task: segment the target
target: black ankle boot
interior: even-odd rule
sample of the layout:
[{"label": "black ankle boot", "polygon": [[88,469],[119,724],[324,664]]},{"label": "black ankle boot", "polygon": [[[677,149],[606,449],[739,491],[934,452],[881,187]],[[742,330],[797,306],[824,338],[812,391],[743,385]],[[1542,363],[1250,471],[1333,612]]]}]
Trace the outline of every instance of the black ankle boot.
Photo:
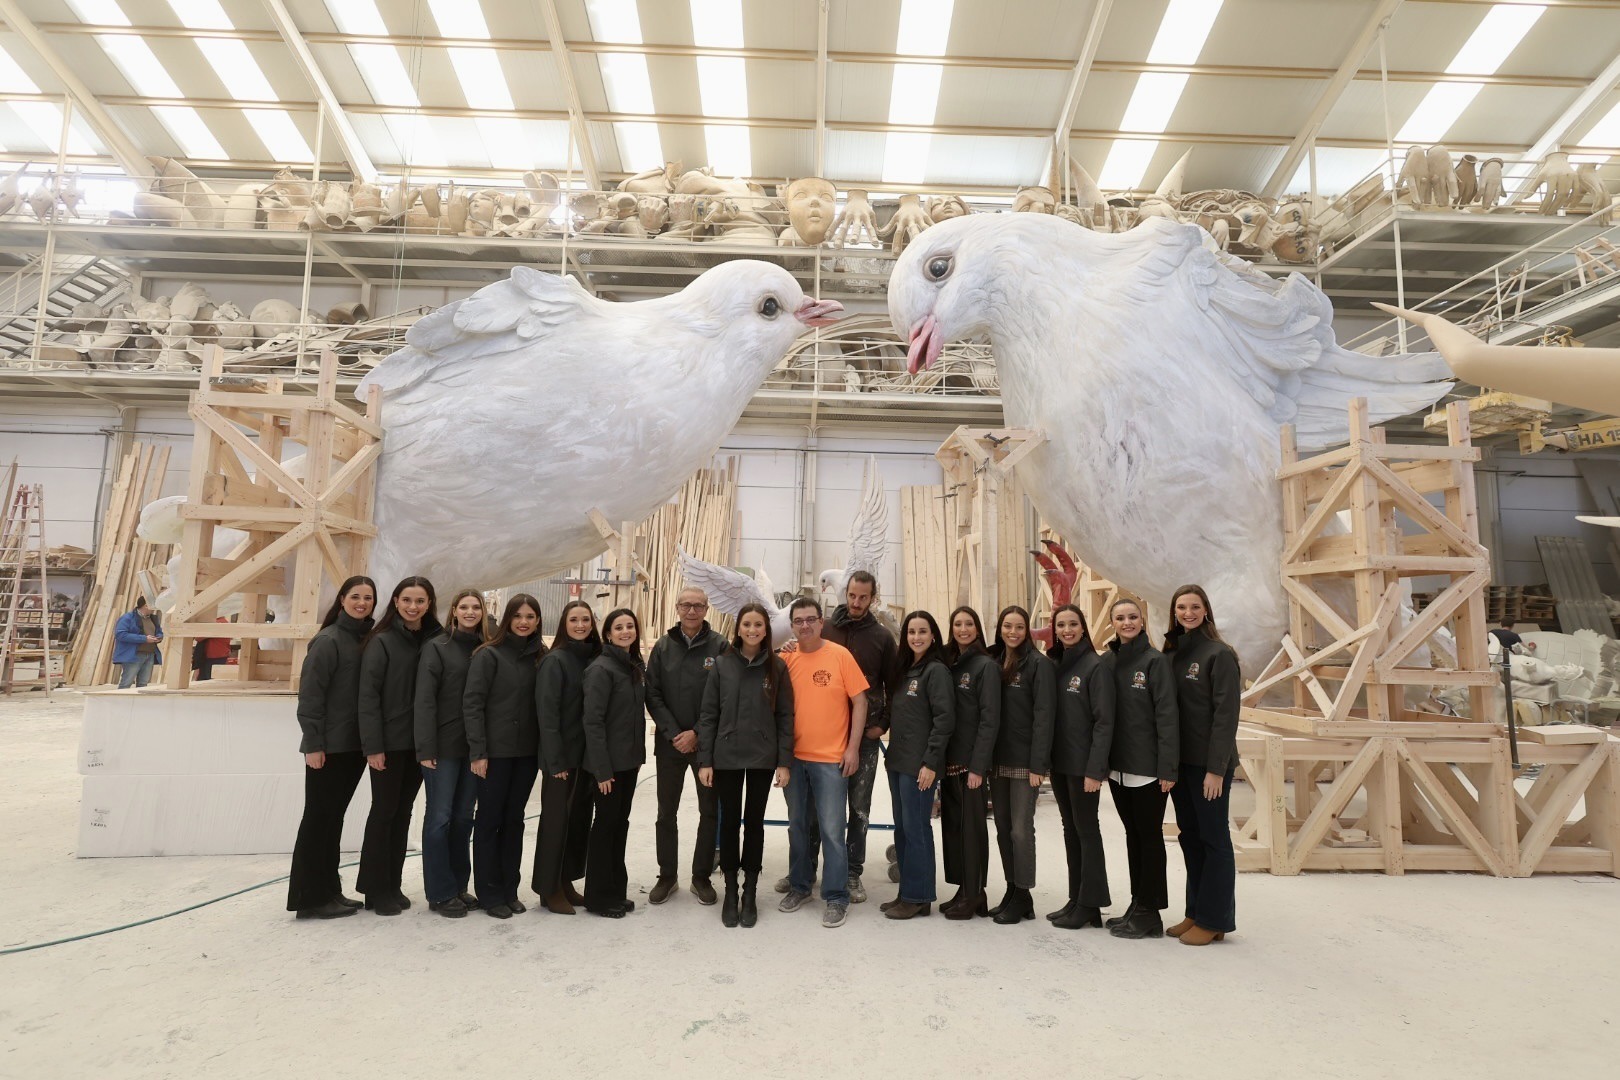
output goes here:
[{"label": "black ankle boot", "polygon": [[737,881],[734,875],[728,875],[726,879],[724,899],[721,912],[723,925],[728,928],[735,927],[739,924],[739,897]]},{"label": "black ankle boot", "polygon": [[1126,911],[1120,915],[1108,918],[1103,925],[1110,930],[1127,922],[1136,911],[1136,901],[1133,899],[1128,905]]},{"label": "black ankle boot", "polygon": [[964,897],[964,887],[958,887],[954,895],[945,902],[938,905],[941,912],[946,913],[960,905]]},{"label": "black ankle boot", "polygon": [[1068,912],[1052,920],[1052,925],[1057,928],[1066,929],[1079,929],[1087,927],[1103,927],[1103,921],[1100,909],[1092,907],[1087,907],[1076,903]]},{"label": "black ankle boot", "polygon": [[745,879],[742,895],[740,917],[740,925],[745,928],[750,928],[756,925],[758,913],[756,899],[756,881],[754,875],[750,875]]},{"label": "black ankle boot", "polygon": [[1071,896],[1064,906],[1057,910],[1046,915],[1046,920],[1050,922],[1056,922],[1072,913],[1077,905],[1077,898]]},{"label": "black ankle boot", "polygon": [[993,919],[996,924],[1007,925],[1020,923],[1026,919],[1032,919],[1034,914],[1032,895],[1027,889],[1016,888],[1011,891],[1007,900]]},{"label": "black ankle boot", "polygon": [[988,909],[988,915],[993,918],[999,916],[1013,898],[1018,891],[1015,887],[1009,886],[1003,896],[1000,902]]}]

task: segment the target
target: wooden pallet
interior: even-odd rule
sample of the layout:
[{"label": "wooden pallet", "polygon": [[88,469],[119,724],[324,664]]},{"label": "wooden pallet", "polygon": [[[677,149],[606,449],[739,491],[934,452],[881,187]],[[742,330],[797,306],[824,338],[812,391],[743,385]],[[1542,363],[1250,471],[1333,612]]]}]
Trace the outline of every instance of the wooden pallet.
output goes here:
[{"label": "wooden pallet", "polygon": [[[173,588],[177,602],[166,630],[175,657],[188,657],[193,639],[219,635],[215,617],[219,603],[240,594],[243,611],[230,633],[241,640],[238,677],[243,685],[267,681],[296,685],[308,641],[319,629],[324,574],[334,586],[350,575],[364,572],[375,528],[371,522],[376,465],[381,453],[380,401],[375,391],[363,413],[338,399],[336,353],[322,351],[314,392],[273,379],[222,378],[222,352],[210,348],[204,357],[199,389],[192,394],[189,410],[195,429],[180,567]],[[214,557],[214,533],[221,526],[245,531],[248,538],[226,557]],[[189,686],[189,664],[167,664],[165,684],[172,690]],[[290,596],[290,609],[279,622],[265,621],[269,596]],[[301,477],[283,467],[289,443],[305,451]],[[290,650],[264,650],[259,643],[266,638],[290,640]]]}]

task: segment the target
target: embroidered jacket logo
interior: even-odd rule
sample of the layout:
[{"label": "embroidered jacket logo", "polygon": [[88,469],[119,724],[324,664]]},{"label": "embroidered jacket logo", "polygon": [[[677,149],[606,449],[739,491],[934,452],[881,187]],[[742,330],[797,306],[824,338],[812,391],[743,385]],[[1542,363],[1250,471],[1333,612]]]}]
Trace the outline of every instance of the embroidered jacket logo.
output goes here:
[{"label": "embroidered jacket logo", "polygon": [[971,689],[971,673],[964,672],[959,676],[958,689],[967,690]]},{"label": "embroidered jacket logo", "polygon": [[1138,670],[1134,673],[1132,683],[1133,688],[1138,689],[1146,689],[1146,678],[1145,671]]},{"label": "embroidered jacket logo", "polygon": [[1078,693],[1081,688],[1081,677],[1077,675],[1071,677],[1067,686],[1067,691],[1071,693]]},{"label": "embroidered jacket logo", "polygon": [[1199,676],[1200,666],[1196,661],[1189,665],[1185,678],[1191,680],[1197,680]]},{"label": "embroidered jacket logo", "polygon": [[714,665],[715,658],[711,656],[704,658],[703,666],[705,670],[712,669]]},{"label": "embroidered jacket logo", "polygon": [[919,680],[914,678],[909,681],[907,689],[907,696],[918,697],[918,692]]}]

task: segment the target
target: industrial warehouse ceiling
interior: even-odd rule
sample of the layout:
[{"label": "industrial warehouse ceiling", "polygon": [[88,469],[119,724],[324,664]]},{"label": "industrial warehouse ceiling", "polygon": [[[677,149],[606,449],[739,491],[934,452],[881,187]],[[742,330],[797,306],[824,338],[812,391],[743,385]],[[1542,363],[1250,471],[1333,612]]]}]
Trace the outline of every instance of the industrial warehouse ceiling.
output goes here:
[{"label": "industrial warehouse ceiling", "polygon": [[[1108,189],[1151,189],[1180,155],[1192,148],[1184,189],[1232,187],[1274,194],[1307,188],[1313,137],[1319,190],[1336,193],[1377,167],[1387,146],[1442,142],[1454,151],[1519,158],[1567,148],[1580,160],[1604,160],[1611,187],[1620,176],[1620,3],[1604,0],[1493,3],[1474,0],[732,0],[0,0],[0,160],[41,162],[56,157],[64,101],[71,103],[70,162],[131,166],[148,154],[174,157],[199,170],[255,171],[310,164],[318,144],[323,170],[375,175],[481,176],[544,168],[595,188],[671,160],[771,182],[812,173],[877,190],[1001,190],[1044,181],[1057,145]],[[320,105],[339,117],[317,136]]]}]

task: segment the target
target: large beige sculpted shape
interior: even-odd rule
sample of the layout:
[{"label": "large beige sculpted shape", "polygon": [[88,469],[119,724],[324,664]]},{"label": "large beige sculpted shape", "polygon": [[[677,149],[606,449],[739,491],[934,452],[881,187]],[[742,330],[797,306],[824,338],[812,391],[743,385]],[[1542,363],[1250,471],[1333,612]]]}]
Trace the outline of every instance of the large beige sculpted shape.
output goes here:
[{"label": "large beige sculpted shape", "polygon": [[825,240],[834,222],[836,199],[836,189],[830,181],[817,177],[806,177],[794,181],[785,187],[784,194],[789,222],[795,235],[805,246],[818,246]]}]

